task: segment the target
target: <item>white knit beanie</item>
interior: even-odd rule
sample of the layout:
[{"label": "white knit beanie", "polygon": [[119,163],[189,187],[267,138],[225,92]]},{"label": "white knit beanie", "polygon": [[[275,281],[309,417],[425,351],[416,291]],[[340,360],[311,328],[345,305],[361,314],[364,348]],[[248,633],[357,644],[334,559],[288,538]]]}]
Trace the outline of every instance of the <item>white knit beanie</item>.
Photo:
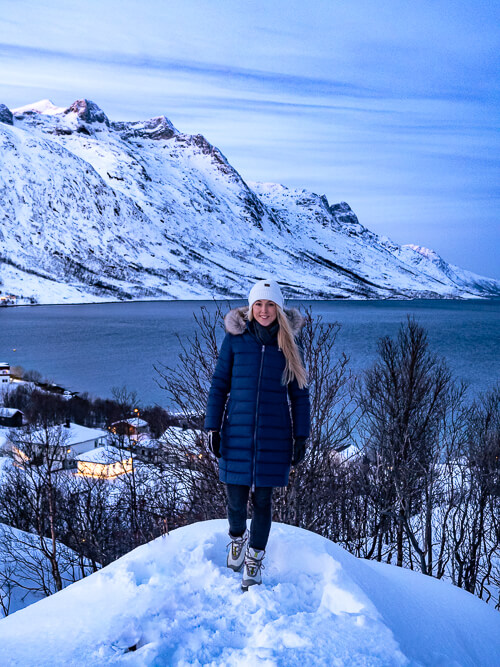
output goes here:
[{"label": "white knit beanie", "polygon": [[262,299],[272,301],[283,309],[284,305],[284,299],[280,288],[277,282],[271,279],[259,280],[252,288],[250,291],[248,299],[250,311],[255,302]]}]

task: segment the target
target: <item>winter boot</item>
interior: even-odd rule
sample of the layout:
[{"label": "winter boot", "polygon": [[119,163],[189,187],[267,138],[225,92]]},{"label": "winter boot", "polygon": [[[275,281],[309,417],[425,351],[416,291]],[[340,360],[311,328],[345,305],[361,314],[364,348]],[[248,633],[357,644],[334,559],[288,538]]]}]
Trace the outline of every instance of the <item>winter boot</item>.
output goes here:
[{"label": "winter boot", "polygon": [[241,583],[242,590],[247,591],[250,586],[257,585],[262,583],[261,569],[263,568],[262,562],[265,554],[265,550],[258,550],[248,547],[245,556],[245,565],[243,573],[242,584]]},{"label": "winter boot", "polygon": [[243,565],[245,558],[245,551],[248,539],[248,530],[245,530],[244,534],[240,537],[235,537],[228,533],[231,539],[227,559],[227,567],[236,572],[240,571]]}]

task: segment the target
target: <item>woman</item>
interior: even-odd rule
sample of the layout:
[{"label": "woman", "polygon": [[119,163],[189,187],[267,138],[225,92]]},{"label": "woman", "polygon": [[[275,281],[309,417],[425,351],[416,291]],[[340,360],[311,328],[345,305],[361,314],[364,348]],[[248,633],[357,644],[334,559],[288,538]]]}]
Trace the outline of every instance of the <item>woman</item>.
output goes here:
[{"label": "woman", "polygon": [[[299,348],[295,340],[305,322],[297,309],[284,310],[283,296],[278,283],[272,280],[260,280],[250,290],[248,307],[234,309],[225,317],[226,335],[221,347],[208,398],[205,428],[210,431],[211,447],[219,459],[220,480],[226,484],[228,507],[229,533],[231,541],[227,562],[229,568],[238,571],[244,566],[242,589],[261,582],[261,568],[271,526],[273,487],[287,486],[290,466],[296,465],[303,459],[310,427],[310,412],[306,373]],[[249,535],[246,527],[248,498],[251,491],[253,514]]]}]

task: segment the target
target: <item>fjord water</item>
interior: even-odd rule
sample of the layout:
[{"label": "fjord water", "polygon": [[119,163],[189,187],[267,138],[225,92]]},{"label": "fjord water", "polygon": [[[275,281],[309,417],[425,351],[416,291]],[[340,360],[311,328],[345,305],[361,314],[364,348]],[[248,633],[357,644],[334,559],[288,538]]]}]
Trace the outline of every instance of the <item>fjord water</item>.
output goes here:
[{"label": "fjord water", "polygon": [[[217,305],[212,301],[170,301],[0,308],[0,361],[40,371],[44,377],[73,391],[88,392],[93,396],[110,397],[113,387],[126,387],[137,392],[139,403],[168,406],[168,394],[158,385],[159,377],[153,367],[158,364],[176,365],[181,343],[187,343],[195,330],[194,314],[198,314],[203,306],[213,313]],[[378,339],[384,335],[395,336],[401,322],[410,314],[427,330],[431,347],[434,352],[445,357],[456,377],[469,383],[471,394],[476,394],[489,388],[500,379],[500,301],[463,301],[419,300],[413,301],[297,301],[287,303],[302,309],[310,307],[314,316],[320,316],[324,322],[339,322],[341,327],[336,346],[337,354],[344,352],[351,358],[351,368],[357,372],[367,368],[375,359]],[[223,312],[246,302],[233,301],[222,303]]]}]

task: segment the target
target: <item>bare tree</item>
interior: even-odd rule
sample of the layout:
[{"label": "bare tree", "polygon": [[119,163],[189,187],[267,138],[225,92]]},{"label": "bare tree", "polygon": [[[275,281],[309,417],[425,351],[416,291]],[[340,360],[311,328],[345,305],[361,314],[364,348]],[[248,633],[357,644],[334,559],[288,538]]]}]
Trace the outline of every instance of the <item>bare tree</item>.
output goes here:
[{"label": "bare tree", "polygon": [[[59,546],[57,541],[60,518],[58,497],[60,493],[57,481],[57,473],[61,471],[66,454],[66,444],[67,436],[64,427],[45,424],[37,428],[30,425],[25,428],[11,431],[9,437],[12,447],[12,455],[17,463],[6,472],[6,479],[0,488],[0,516],[6,517],[14,527],[27,528],[38,535],[38,548],[51,565],[53,578],[57,590],[61,590],[63,586],[59,564]],[[19,508],[12,507],[11,492],[20,500]]]},{"label": "bare tree", "polygon": [[389,523],[395,526],[397,549],[397,565],[402,567],[404,559],[404,536],[408,538],[418,555],[422,572],[427,573],[428,569],[424,549],[418,544],[411,526],[411,519],[421,504],[423,495],[435,472],[436,454],[439,449],[439,437],[444,413],[449,400],[451,384],[451,375],[445,363],[430,352],[425,330],[409,317],[407,322],[401,325],[396,340],[386,337],[379,342],[378,351],[379,357],[371,369],[366,371],[360,394],[364,417],[364,425],[369,455],[378,472],[377,483],[383,486],[380,531],[385,532],[389,531]]},{"label": "bare tree", "polygon": [[[218,345],[224,332],[224,315],[220,304],[216,304],[214,313],[210,313],[207,308],[202,307],[199,314],[194,314],[194,322],[193,335],[186,340],[179,338],[181,349],[176,367],[158,363],[155,367],[159,377],[159,384],[168,394],[172,403],[178,408],[180,420],[188,430],[184,433],[172,431],[163,445],[163,463],[167,465],[175,461],[179,482],[190,491],[191,503],[186,509],[186,517],[190,516],[192,521],[211,518],[219,518],[225,516],[225,494],[223,485],[219,481],[217,461],[209,447],[208,436],[202,429],[208,395],[218,356]],[[195,429],[199,432],[192,431],[189,435],[189,429]]]},{"label": "bare tree", "polygon": [[[457,573],[456,583],[470,592],[489,599],[493,594],[489,581],[494,570],[500,549],[500,533],[499,526],[500,506],[500,384],[478,398],[472,406],[467,432],[466,467],[466,476],[460,508],[455,514],[454,547],[455,566]],[[497,591],[497,605],[499,604]]]},{"label": "bare tree", "polygon": [[[29,596],[31,600],[50,595],[60,589],[59,584],[54,578],[54,569],[51,560],[47,555],[53,549],[49,538],[44,538],[47,543],[46,549],[40,547],[40,537],[35,534],[21,531],[5,525],[0,525],[0,609],[6,617],[10,613],[13,601],[21,601]],[[82,572],[81,556],[59,543],[58,554],[58,568],[63,586],[73,582],[90,573],[88,563],[84,560]]]},{"label": "bare tree", "polygon": [[337,352],[337,338],[340,328],[338,323],[324,323],[320,317],[314,319],[309,309],[306,314],[306,322],[301,335],[301,344],[308,373],[311,410],[311,431],[306,458],[298,467],[291,470],[288,487],[276,490],[274,496],[274,515],[277,520],[306,528],[327,535],[334,534],[339,521],[339,488],[344,476],[343,465],[347,457],[337,455],[352,444],[353,429],[356,421],[356,405],[353,398],[353,378],[348,365],[349,361],[345,354]]}]

